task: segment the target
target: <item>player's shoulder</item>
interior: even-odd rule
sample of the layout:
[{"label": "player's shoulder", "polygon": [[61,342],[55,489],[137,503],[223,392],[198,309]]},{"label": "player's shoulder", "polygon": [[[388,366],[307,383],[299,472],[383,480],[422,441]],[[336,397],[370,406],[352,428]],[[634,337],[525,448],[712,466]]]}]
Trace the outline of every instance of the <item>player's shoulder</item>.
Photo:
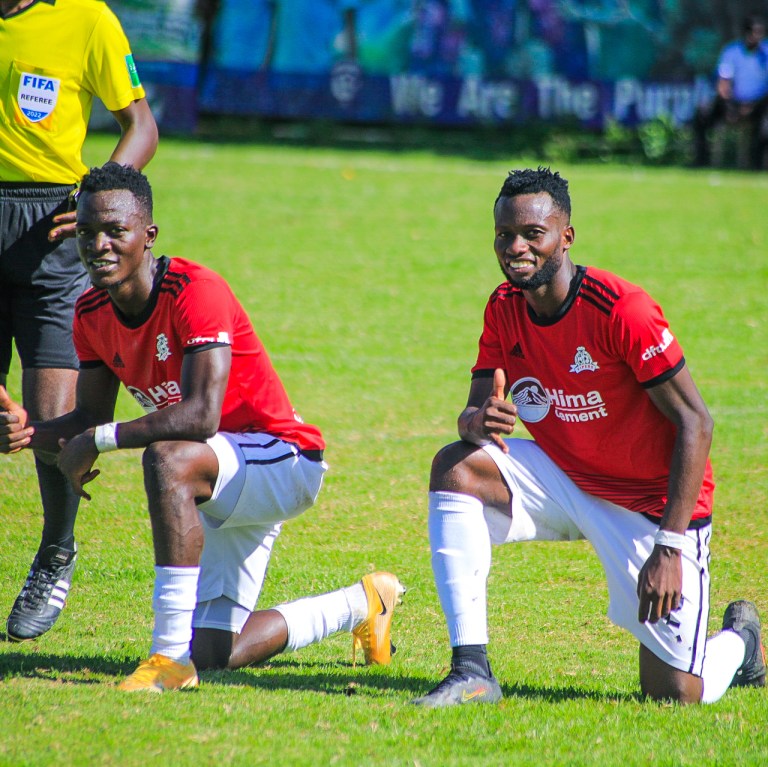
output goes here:
[{"label": "player's shoulder", "polygon": [[115,14],[104,0],[57,0],[52,4],[52,10],[63,15],[72,15],[72,18],[77,18],[81,24],[95,23],[103,16],[113,17]]},{"label": "player's shoulder", "polygon": [[522,290],[513,286],[508,282],[503,282],[494,289],[489,298],[489,303],[494,304],[501,302],[503,303],[514,299],[515,297],[524,298]]},{"label": "player's shoulder", "polygon": [[106,290],[89,286],[78,298],[75,305],[75,314],[76,318],[81,319],[85,316],[95,313],[104,306],[110,304],[110,297]]},{"label": "player's shoulder", "polygon": [[610,271],[591,266],[587,266],[584,270],[584,274],[581,283],[580,289],[596,295],[601,295],[609,305],[618,301],[628,295],[645,294],[645,290],[640,286]]},{"label": "player's shoulder", "polygon": [[206,266],[194,261],[177,257],[163,257],[165,269],[160,290],[164,292],[170,292],[178,297],[187,287],[192,285],[204,291],[209,290],[230,293],[231,289],[225,279],[215,271]]},{"label": "player's shoulder", "polygon": [[177,278],[182,275],[186,275],[191,280],[204,280],[223,281],[223,277],[207,266],[191,260],[175,256],[171,257],[166,256],[162,258],[167,259],[167,265],[165,277],[171,279]]},{"label": "player's shoulder", "polygon": [[612,272],[590,266],[586,268],[579,290],[580,296],[605,314],[614,317],[623,314],[632,314],[639,311],[643,307],[655,304],[652,298],[644,288]]}]

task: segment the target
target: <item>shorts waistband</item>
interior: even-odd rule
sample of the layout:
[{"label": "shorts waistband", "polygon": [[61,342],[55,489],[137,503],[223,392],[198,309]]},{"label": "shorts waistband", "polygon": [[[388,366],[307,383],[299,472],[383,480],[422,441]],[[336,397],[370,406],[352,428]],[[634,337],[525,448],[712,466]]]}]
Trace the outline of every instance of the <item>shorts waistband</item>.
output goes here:
[{"label": "shorts waistband", "polygon": [[305,457],[309,460],[315,462],[323,462],[323,450],[312,449],[310,450],[300,450],[301,455]]},{"label": "shorts waistband", "polygon": [[35,200],[44,201],[62,199],[66,198],[70,192],[76,188],[77,184],[57,184],[34,182],[0,182],[0,198],[8,199],[34,201]]}]

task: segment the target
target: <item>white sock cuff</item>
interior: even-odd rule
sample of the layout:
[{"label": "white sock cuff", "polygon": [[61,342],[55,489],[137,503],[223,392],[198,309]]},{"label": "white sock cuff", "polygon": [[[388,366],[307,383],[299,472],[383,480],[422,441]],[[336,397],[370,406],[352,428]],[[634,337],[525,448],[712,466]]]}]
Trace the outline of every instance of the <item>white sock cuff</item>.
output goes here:
[{"label": "white sock cuff", "polygon": [[466,494],[447,491],[429,491],[429,512],[433,511],[463,513],[482,513],[483,509],[483,504],[478,498]]},{"label": "white sock cuff", "polygon": [[200,571],[200,567],[181,567],[155,566],[155,580],[152,604],[155,610],[161,609],[176,611],[194,610],[197,600],[197,588]]}]

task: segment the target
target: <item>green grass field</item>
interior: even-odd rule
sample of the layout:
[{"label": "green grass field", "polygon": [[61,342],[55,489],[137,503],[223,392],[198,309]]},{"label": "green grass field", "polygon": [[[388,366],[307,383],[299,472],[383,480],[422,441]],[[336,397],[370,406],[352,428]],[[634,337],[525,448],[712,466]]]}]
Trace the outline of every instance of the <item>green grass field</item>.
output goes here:
[{"label": "green grass field", "polygon": [[[54,630],[37,642],[21,646],[0,641],[0,765],[422,765],[768,765],[768,691],[734,689],[712,707],[681,707],[644,702],[639,695],[636,642],[605,618],[607,595],[599,563],[586,543],[513,545],[495,549],[489,587],[490,657],[506,696],[500,705],[426,711],[407,704],[443,677],[449,660],[446,632],[432,580],[426,531],[426,487],[431,457],[455,436],[455,417],[464,405],[486,298],[501,279],[492,249],[492,203],[508,169],[538,160],[482,160],[427,151],[209,144],[165,139],[147,172],[154,186],[160,236],[156,252],[202,261],[229,279],[268,348],[299,412],[324,430],[331,469],[317,507],[286,526],[275,550],[260,607],[346,585],[375,569],[391,569],[408,587],[405,603],[394,618],[393,637],[399,651],[388,668],[352,668],[350,636],[342,635],[252,670],[204,674],[200,690],[159,696],[129,696],[113,688],[148,652],[151,630],[152,551],[137,451],[107,454],[78,521],[80,560],[68,606]],[[766,175],[585,165],[559,168],[572,184],[575,261],[611,269],[642,285],[662,304],[717,424],[713,453],[717,481],[711,631],[716,631],[726,603],[740,597],[755,600],[767,616],[768,433],[765,378],[768,359],[768,237],[765,221],[768,181]],[[1,617],[3,621],[26,574],[41,531],[31,454],[0,459]],[[89,138],[85,159],[95,165],[108,157],[113,137]],[[140,415],[132,400],[121,394],[120,418]],[[10,387],[19,395],[17,366]]]}]

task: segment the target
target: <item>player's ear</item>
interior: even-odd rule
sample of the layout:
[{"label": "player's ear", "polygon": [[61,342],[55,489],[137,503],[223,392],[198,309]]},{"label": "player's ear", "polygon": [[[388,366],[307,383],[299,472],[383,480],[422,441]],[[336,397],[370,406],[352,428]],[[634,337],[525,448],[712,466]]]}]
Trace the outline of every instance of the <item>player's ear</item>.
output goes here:
[{"label": "player's ear", "polygon": [[562,235],[563,246],[566,250],[571,247],[575,240],[575,231],[572,225],[568,224],[563,230]]},{"label": "player's ear", "polygon": [[157,239],[158,229],[157,225],[153,224],[147,226],[145,230],[145,248],[150,249],[153,247],[156,240]]}]

